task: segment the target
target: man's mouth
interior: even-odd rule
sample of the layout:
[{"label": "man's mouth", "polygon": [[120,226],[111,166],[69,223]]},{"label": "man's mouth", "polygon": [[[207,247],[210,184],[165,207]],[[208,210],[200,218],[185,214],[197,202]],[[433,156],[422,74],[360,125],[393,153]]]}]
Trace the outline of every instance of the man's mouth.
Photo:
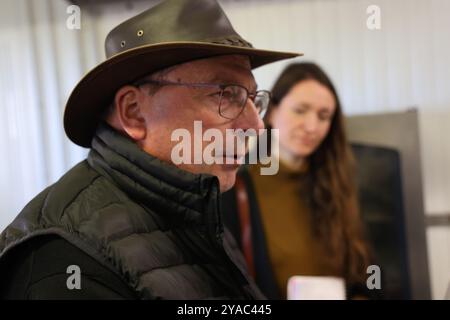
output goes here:
[{"label": "man's mouth", "polygon": [[243,164],[245,159],[245,154],[235,154],[231,155],[224,155],[216,156],[216,159],[222,159],[222,162],[225,164]]}]

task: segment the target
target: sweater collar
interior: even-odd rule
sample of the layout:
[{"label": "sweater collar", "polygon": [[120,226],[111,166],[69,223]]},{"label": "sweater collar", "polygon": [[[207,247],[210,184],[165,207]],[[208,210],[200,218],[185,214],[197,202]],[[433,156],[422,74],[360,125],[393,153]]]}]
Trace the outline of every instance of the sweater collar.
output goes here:
[{"label": "sweater collar", "polygon": [[121,189],[138,202],[169,219],[173,222],[194,222],[205,225],[215,233],[222,231],[219,209],[219,183],[217,177],[206,174],[194,174],[180,169],[175,166],[162,161],[142,150],[128,138],[119,133],[106,124],[101,124],[98,129],[92,141],[92,147],[87,160],[93,168],[110,177]]}]

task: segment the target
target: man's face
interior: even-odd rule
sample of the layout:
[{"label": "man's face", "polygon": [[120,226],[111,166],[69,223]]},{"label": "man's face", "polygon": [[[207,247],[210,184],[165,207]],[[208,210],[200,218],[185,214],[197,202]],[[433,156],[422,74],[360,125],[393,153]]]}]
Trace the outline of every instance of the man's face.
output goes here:
[{"label": "man's face", "polygon": [[[234,185],[236,173],[239,166],[235,158],[233,164],[225,164],[231,160],[226,158],[227,147],[225,137],[226,129],[260,130],[264,126],[252,101],[248,99],[242,112],[237,118],[232,120],[223,118],[219,113],[218,96],[214,94],[221,89],[206,87],[195,87],[171,85],[159,87],[153,94],[149,94],[149,87],[141,86],[139,96],[140,109],[145,121],[146,133],[145,138],[137,142],[141,148],[150,154],[166,162],[173,163],[171,156],[173,149],[180,141],[172,141],[171,137],[174,130],[183,128],[190,132],[191,139],[191,161],[177,165],[180,168],[193,173],[206,173],[217,176],[219,180],[221,192],[228,190]],[[256,84],[253,76],[248,58],[244,56],[234,55],[223,56],[193,61],[178,66],[164,75],[164,81],[188,83],[237,84],[245,87],[251,93],[256,92]],[[203,158],[200,164],[194,164],[194,143],[201,144],[202,153],[210,142],[206,141],[202,142],[202,137],[194,136],[194,121],[201,121],[203,132],[211,128],[217,128],[223,135],[224,147],[223,153],[215,154],[215,156],[223,157],[224,164],[205,164]],[[244,155],[235,148],[232,151],[233,156],[238,157]]]}]

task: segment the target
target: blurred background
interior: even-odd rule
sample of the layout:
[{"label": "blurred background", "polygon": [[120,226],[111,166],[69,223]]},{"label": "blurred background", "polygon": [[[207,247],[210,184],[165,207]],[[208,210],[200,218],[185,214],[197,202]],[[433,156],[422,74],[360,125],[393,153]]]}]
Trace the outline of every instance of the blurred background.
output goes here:
[{"label": "blurred background", "polygon": [[[392,259],[399,259],[398,277],[408,292],[404,297],[424,299],[444,299],[450,282],[450,138],[448,131],[450,119],[450,0],[434,0],[219,0],[237,31],[256,47],[305,53],[298,61],[314,61],[321,65],[336,84],[348,122],[349,135],[353,143],[387,148],[395,153],[396,167],[379,161],[363,173],[366,185],[392,187],[394,181],[399,185],[387,193],[392,199],[377,200],[374,196],[369,201],[401,204],[396,209],[383,211],[383,205],[366,207],[365,221],[381,219],[383,214],[392,228],[387,230],[397,241],[380,244],[380,250],[389,251]],[[61,124],[65,103],[72,89],[86,72],[104,59],[104,39],[108,32],[119,23],[159,2],[148,0],[121,1],[117,0],[1,0],[0,8],[0,230],[4,229],[30,199],[44,188],[55,181],[68,169],[86,156],[87,150],[77,147],[66,138]],[[260,87],[269,89],[282,68],[291,61],[276,63],[256,70],[255,74]],[[71,5],[80,7],[80,29],[67,24],[76,12]],[[367,21],[373,18],[373,8],[379,11],[379,25],[375,28]],[[383,173],[394,180],[375,181]],[[372,232],[371,237],[378,240],[383,234]],[[361,152],[361,159],[369,154]]]}]

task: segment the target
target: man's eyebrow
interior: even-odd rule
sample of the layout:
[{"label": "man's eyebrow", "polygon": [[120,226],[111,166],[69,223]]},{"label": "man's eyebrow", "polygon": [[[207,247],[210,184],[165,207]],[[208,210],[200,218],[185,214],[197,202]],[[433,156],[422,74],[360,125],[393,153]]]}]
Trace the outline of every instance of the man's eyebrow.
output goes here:
[{"label": "man's eyebrow", "polygon": [[241,85],[247,88],[251,93],[257,91],[258,87],[258,84],[254,82],[255,83],[252,83],[250,87],[248,87],[240,82],[241,81],[237,81],[231,77],[226,76],[222,75],[217,75],[215,76],[209,80],[211,83],[228,84],[236,84]]}]

